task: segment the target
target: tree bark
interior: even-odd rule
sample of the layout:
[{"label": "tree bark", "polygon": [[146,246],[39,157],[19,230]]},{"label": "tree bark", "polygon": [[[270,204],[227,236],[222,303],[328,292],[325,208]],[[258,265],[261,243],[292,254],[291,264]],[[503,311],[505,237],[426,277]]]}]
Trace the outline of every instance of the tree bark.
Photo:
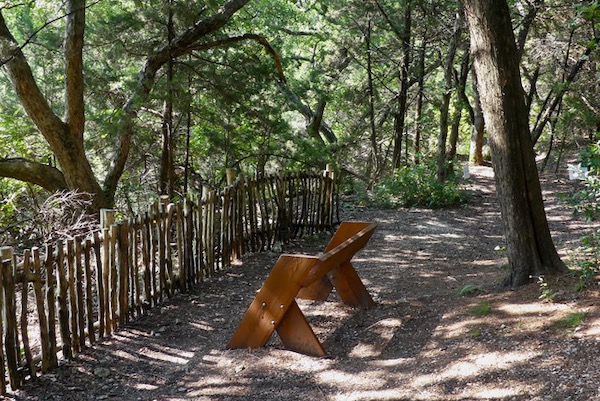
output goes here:
[{"label": "tree bark", "polygon": [[402,32],[395,28],[389,17],[377,1],[377,5],[392,28],[402,43],[402,59],[398,76],[399,84],[398,103],[396,112],[394,118],[394,147],[392,159],[392,165],[393,169],[397,169],[401,167],[402,142],[404,136],[406,115],[408,99],[409,77],[409,71],[411,59],[411,49],[410,45],[411,39],[412,9],[410,1],[405,3],[404,22]]},{"label": "tree bark", "polygon": [[371,155],[371,165],[373,176],[377,176],[379,169],[379,152],[377,140],[377,135],[375,119],[375,94],[372,70],[371,27],[371,17],[369,14],[368,19],[367,31],[365,37],[365,41],[367,61],[368,92],[369,100],[369,116]]},{"label": "tree bark", "polygon": [[[68,188],[83,191],[94,195],[93,210],[108,206],[108,202],[93,172],[84,150],[83,131],[84,126],[82,49],[85,20],[85,0],[69,0],[67,4],[66,28],[64,41],[65,55],[65,123],[53,112],[38,86],[31,70],[19,46],[7,27],[3,17],[0,12],[0,58],[6,60],[5,67],[17,95],[26,112],[45,139],[58,162]],[[16,178],[14,174],[10,175],[8,170],[0,170],[0,175]]]},{"label": "tree bark", "polygon": [[[67,188],[92,194],[94,198],[92,208],[96,210],[113,204],[118,183],[123,173],[129,154],[134,128],[134,120],[138,110],[149,96],[158,71],[172,57],[178,57],[188,52],[199,39],[222,28],[249,0],[229,0],[214,15],[201,19],[171,41],[159,46],[148,58],[138,77],[138,87],[123,106],[119,126],[119,134],[113,159],[102,188],[93,172],[85,151],[83,138],[85,122],[84,105],[83,62],[82,58],[85,23],[85,0],[66,0],[66,27],[64,39],[65,93],[64,121],[54,113],[38,86],[31,70],[18,44],[8,28],[0,9],[0,58],[22,106],[49,146],[55,156]],[[46,188],[63,188],[60,175],[50,167],[42,168],[36,163],[30,164],[25,173],[16,174],[15,161],[0,163],[0,176],[21,179],[38,184],[51,175],[53,184],[48,184]],[[33,177],[34,173],[41,176]]]},{"label": "tree bark", "polygon": [[442,182],[445,180],[446,172],[445,164],[447,156],[446,151],[446,147],[448,134],[449,120],[449,109],[453,86],[453,65],[458,45],[461,29],[462,12],[458,10],[454,23],[453,33],[448,46],[448,53],[446,57],[444,68],[444,82],[445,86],[442,98],[442,104],[440,110],[440,120],[437,149],[437,169],[436,173],[438,181]]},{"label": "tree bark", "polygon": [[481,104],[479,92],[477,88],[477,77],[473,68],[473,94],[474,102],[472,121],[472,125],[470,149],[470,154],[469,159],[471,163],[476,166],[484,165],[483,152],[484,127],[485,128],[483,113],[481,109]]},{"label": "tree bark", "polygon": [[530,282],[532,277],[547,274],[568,272],[567,268],[558,255],[548,227],[530,133],[519,69],[519,60],[510,18],[509,8],[505,0],[463,0],[467,16],[471,39],[471,51],[477,76],[483,111],[489,136],[497,191],[506,237],[509,272],[504,282],[505,286],[514,287]]},{"label": "tree bark", "polygon": [[424,92],[425,62],[426,43],[423,43],[419,51],[419,57],[417,73],[417,94],[415,112],[415,134],[413,146],[413,160],[414,164],[419,164],[420,160],[421,130],[421,125],[422,111]]},{"label": "tree bark", "polygon": [[0,158],[0,176],[10,177],[19,180],[36,184],[50,192],[63,191],[69,189],[63,173],[58,169],[50,165],[40,163],[31,161],[21,158]]},{"label": "tree bark", "polygon": [[166,43],[158,47],[147,59],[143,67],[138,74],[138,84],[137,89],[129,98],[122,108],[122,115],[119,125],[119,134],[117,147],[104,183],[104,191],[113,203],[114,197],[118,183],[124,171],[129,154],[134,128],[133,122],[141,105],[146,101],[149,96],[155,81],[157,72],[166,64],[171,57],[176,58],[188,53],[196,44],[199,39],[222,28],[232,17],[238,11],[251,0],[230,0],[213,15],[200,20],[179,35],[170,43]]},{"label": "tree bark", "polygon": [[470,55],[468,47],[465,50],[461,64],[461,70],[459,74],[455,72],[456,78],[455,76],[456,86],[455,84],[456,94],[454,104],[454,113],[451,126],[450,145],[450,149],[448,153],[448,160],[452,160],[456,157],[459,135],[460,121],[462,117],[462,110],[466,108],[471,118],[473,117],[473,112],[468,100],[465,90],[470,68]]}]

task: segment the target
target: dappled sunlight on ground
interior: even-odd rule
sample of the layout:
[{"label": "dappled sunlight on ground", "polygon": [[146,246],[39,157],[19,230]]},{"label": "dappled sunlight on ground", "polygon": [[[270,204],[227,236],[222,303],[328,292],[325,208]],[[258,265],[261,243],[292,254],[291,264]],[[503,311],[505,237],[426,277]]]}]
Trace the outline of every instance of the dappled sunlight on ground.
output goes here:
[{"label": "dappled sunlight on ground", "polygon": [[[271,252],[243,258],[233,270],[224,271],[187,294],[178,295],[163,307],[156,308],[55,371],[46,374],[9,398],[20,401],[103,401],[307,400],[340,401],[354,400],[439,401],[479,400],[506,401],[600,401],[600,389],[596,375],[600,370],[600,314],[600,296],[597,286],[577,293],[578,277],[549,278],[512,291],[499,290],[505,258],[500,220],[492,186],[493,178],[490,167],[471,168],[474,203],[466,208],[443,210],[372,210],[361,208],[343,211],[343,215],[353,215],[355,220],[373,220],[380,224],[369,244],[352,261],[377,306],[367,309],[344,306],[334,292],[326,302],[298,300],[298,304],[329,356],[321,358],[308,356],[286,350],[275,333],[265,348],[226,350],[227,341],[279,255]],[[556,202],[555,190],[546,192],[550,223],[559,249],[565,255],[576,246],[580,234],[591,228]],[[319,254],[329,239],[324,235],[313,242],[299,241],[289,246],[287,253]],[[471,286],[477,289],[469,296],[461,296],[460,291]]]}]

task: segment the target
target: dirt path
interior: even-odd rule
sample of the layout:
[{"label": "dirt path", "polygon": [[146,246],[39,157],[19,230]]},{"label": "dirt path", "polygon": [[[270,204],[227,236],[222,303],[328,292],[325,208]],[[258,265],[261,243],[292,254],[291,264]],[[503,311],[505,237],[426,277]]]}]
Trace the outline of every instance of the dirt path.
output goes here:
[{"label": "dirt path", "polygon": [[[552,279],[513,291],[497,292],[497,282],[503,277],[501,224],[489,168],[476,168],[473,172],[473,203],[467,207],[453,210],[376,210],[349,208],[343,211],[343,220],[374,220],[380,224],[369,245],[353,261],[378,306],[368,310],[356,310],[342,305],[333,297],[325,303],[299,302],[329,354],[329,358],[310,357],[284,350],[275,335],[268,347],[256,350],[228,350],[224,348],[237,323],[279,255],[271,253],[248,255],[241,266],[228,270],[195,289],[193,293],[179,295],[162,308],[156,309],[92,348],[7,398],[13,400],[166,400],[441,400],[600,400],[600,389],[597,378],[600,368],[600,317],[598,288],[575,293],[576,278]],[[580,236],[592,230],[557,202],[557,193],[566,191],[574,184],[548,176],[544,181],[548,215],[555,239],[562,254],[578,245]],[[328,236],[291,244],[285,252],[317,253],[323,248]],[[573,313],[585,313],[582,323],[571,326],[556,323]],[[462,297],[457,293],[470,283],[486,291],[476,296]],[[553,303],[539,299],[544,290]]]}]

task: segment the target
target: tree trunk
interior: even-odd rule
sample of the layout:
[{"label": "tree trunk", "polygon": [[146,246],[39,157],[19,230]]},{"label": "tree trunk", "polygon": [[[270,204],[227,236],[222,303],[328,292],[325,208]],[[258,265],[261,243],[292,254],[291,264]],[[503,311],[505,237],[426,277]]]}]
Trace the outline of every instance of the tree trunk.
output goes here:
[{"label": "tree trunk", "polygon": [[[2,14],[0,14],[0,39],[1,43],[0,58],[6,61],[5,68],[17,95],[26,112],[44,137],[57,160],[68,189],[75,189],[95,195],[92,207],[95,210],[108,206],[109,200],[104,194],[86,156],[83,141],[84,121],[82,50],[85,21],[85,0],[72,0],[67,2],[67,12],[64,44],[65,86],[65,119],[64,123],[53,111],[37,85],[32,72],[22,52],[6,25]],[[1,170],[0,176],[14,177],[9,170]]]},{"label": "tree trunk", "polygon": [[199,20],[168,43],[162,44],[151,53],[139,73],[137,88],[123,106],[113,158],[102,187],[93,172],[84,147],[84,134],[85,116],[84,112],[83,45],[85,22],[85,0],[66,0],[66,27],[64,39],[65,91],[65,106],[64,121],[56,115],[40,90],[20,47],[6,25],[0,6],[0,60],[5,61],[4,66],[22,106],[49,146],[58,163],[57,167],[15,158],[0,160],[0,176],[20,179],[39,184],[47,179],[51,180],[44,188],[78,190],[92,194],[94,198],[92,208],[96,210],[112,206],[117,187],[126,165],[134,132],[134,122],[137,112],[149,96],[158,71],[170,59],[186,54],[201,38],[222,28],[238,10],[251,0],[229,0],[213,15]]},{"label": "tree trunk", "polygon": [[[170,56],[166,66],[167,96],[164,105],[161,129],[163,144],[161,159],[160,180],[159,193],[168,196],[172,200],[174,196],[174,146],[173,102],[174,98],[173,91],[173,86],[174,66],[173,57]],[[172,0],[168,0],[168,7],[167,36],[170,45],[174,38],[173,13]]]},{"label": "tree trunk", "polygon": [[413,160],[414,164],[419,164],[420,160],[421,130],[421,124],[424,89],[425,63],[425,55],[426,45],[424,42],[419,50],[417,86],[417,92],[415,116],[415,134],[413,146]]},{"label": "tree trunk", "polygon": [[370,132],[371,156],[372,175],[376,176],[379,169],[379,154],[377,140],[377,136],[375,118],[375,98],[372,68],[371,43],[371,16],[368,16],[368,21],[367,32],[365,36],[365,40],[367,59],[368,90],[369,94],[369,110]]},{"label": "tree trunk", "polygon": [[442,98],[442,103],[440,111],[440,120],[437,150],[437,169],[436,173],[438,181],[444,182],[446,174],[446,148],[449,123],[449,109],[453,86],[453,65],[458,45],[458,41],[461,30],[462,13],[458,10],[454,23],[453,33],[448,46],[448,52],[444,67],[444,80],[445,86]]},{"label": "tree trunk", "polygon": [[[395,115],[394,124],[394,136],[393,169],[401,168],[402,141],[404,134],[405,121],[407,106],[409,69],[410,65],[411,55],[410,43],[411,39],[411,24],[412,18],[410,1],[405,5],[404,24],[404,28],[401,36],[402,44],[402,62],[399,68],[399,83],[398,108]],[[408,141],[407,146],[408,149]]]},{"label": "tree trunk", "polygon": [[466,48],[461,64],[461,70],[456,81],[456,95],[454,103],[454,113],[451,127],[450,144],[450,149],[448,155],[448,160],[454,160],[457,152],[457,147],[459,136],[460,121],[462,117],[462,113],[463,109],[467,109],[470,116],[473,116],[473,112],[465,92],[467,79],[469,74],[470,58],[469,48]]},{"label": "tree trunk", "polygon": [[479,92],[477,88],[477,76],[473,68],[473,97],[474,101],[471,137],[469,161],[476,166],[484,165],[483,152],[484,127],[485,127]]},{"label": "tree trunk", "polygon": [[509,271],[504,284],[512,288],[530,282],[532,277],[547,274],[568,272],[568,270],[558,255],[550,234],[545,212],[529,127],[519,70],[519,60],[510,18],[509,8],[505,0],[463,0],[465,7],[471,38],[471,51],[477,76],[480,95],[491,147],[497,194],[501,210],[506,240]]}]

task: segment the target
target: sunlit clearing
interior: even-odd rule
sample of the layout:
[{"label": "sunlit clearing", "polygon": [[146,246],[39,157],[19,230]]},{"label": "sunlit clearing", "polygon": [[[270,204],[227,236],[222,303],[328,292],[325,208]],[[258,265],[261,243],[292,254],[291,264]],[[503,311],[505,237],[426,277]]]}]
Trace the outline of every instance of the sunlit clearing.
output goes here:
[{"label": "sunlit clearing", "polygon": [[485,373],[509,370],[514,364],[524,363],[539,355],[533,352],[491,352],[489,353],[469,356],[449,365],[445,369],[420,376],[413,381],[413,384],[417,386],[429,386],[438,382],[454,379],[465,379],[474,378]]},{"label": "sunlit clearing", "polygon": [[345,385],[348,383],[352,383],[354,387],[361,387],[367,389],[372,389],[378,387],[384,386],[387,382],[385,377],[375,378],[369,374],[365,374],[360,377],[354,374],[347,373],[339,370],[331,370],[320,372],[317,376],[319,382],[329,386]]},{"label": "sunlit clearing", "polygon": [[375,366],[382,367],[393,367],[400,366],[412,363],[414,359],[410,358],[398,358],[396,359],[384,359],[373,361],[373,365]]},{"label": "sunlit clearing", "polygon": [[133,386],[135,389],[140,390],[147,390],[149,391],[158,389],[159,387],[158,385],[143,383],[134,383]]},{"label": "sunlit clearing", "polygon": [[[149,348],[143,348],[139,350],[139,354],[148,358],[176,364],[184,365],[195,355],[191,352],[185,352],[168,348],[163,351],[157,351]],[[171,353],[164,352],[165,351],[175,351]]]},{"label": "sunlit clearing", "polygon": [[347,401],[370,400],[398,400],[399,398],[398,389],[387,389],[383,390],[356,391],[349,394],[337,394],[333,400],[338,401]]},{"label": "sunlit clearing", "polygon": [[[524,395],[520,389],[516,388],[512,389],[508,386],[503,388],[495,388],[480,390],[482,391],[467,392],[463,395],[469,396],[471,398],[484,400],[497,399],[503,399],[511,396]],[[516,385],[520,387],[520,384]]]},{"label": "sunlit clearing", "polygon": [[212,331],[214,330],[208,323],[204,322],[200,322],[196,323],[192,322],[190,325],[198,329],[205,331]]},{"label": "sunlit clearing", "polygon": [[349,354],[350,357],[360,358],[364,358],[373,357],[380,355],[381,351],[375,344],[371,344],[360,343],[353,347],[353,348]]},{"label": "sunlit clearing", "polygon": [[429,221],[425,223],[417,225],[416,228],[420,230],[426,230],[430,231],[432,229],[430,228],[439,229],[440,231],[444,230],[455,231],[461,231],[463,230],[456,227],[453,227],[445,223],[443,223],[439,221]]}]

